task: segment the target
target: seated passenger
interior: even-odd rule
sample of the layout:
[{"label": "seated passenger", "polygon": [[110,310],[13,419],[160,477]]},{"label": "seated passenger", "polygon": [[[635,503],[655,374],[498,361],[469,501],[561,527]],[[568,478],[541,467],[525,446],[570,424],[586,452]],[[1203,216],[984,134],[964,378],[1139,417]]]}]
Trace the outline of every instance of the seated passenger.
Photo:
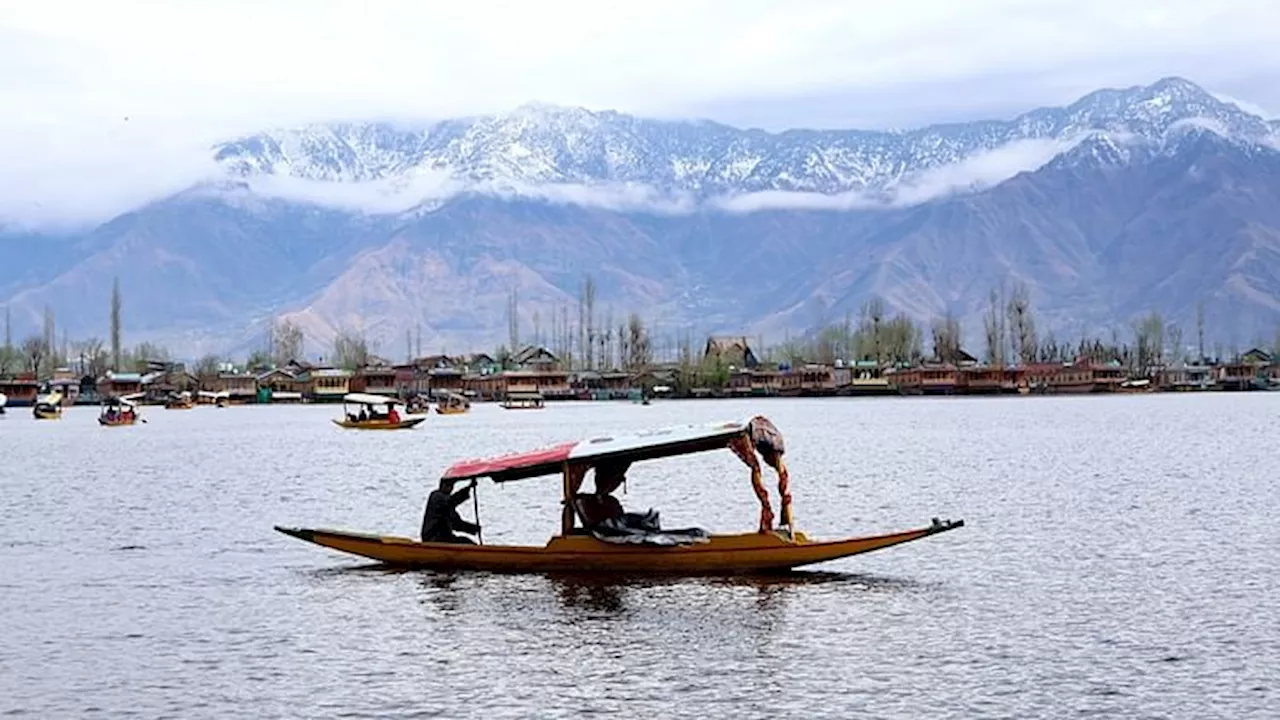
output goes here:
[{"label": "seated passenger", "polygon": [[590,529],[610,519],[621,519],[626,514],[620,502],[612,494],[624,481],[630,462],[607,462],[596,466],[594,470],[595,492],[590,494],[579,494],[575,497],[579,514],[583,520],[584,528]]}]

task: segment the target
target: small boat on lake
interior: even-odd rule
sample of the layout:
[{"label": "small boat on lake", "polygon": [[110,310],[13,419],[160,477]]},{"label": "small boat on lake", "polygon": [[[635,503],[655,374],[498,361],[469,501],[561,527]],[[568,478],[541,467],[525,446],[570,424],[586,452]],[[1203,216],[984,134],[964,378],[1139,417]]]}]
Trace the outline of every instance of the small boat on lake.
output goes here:
[{"label": "small boat on lake", "polygon": [[33,417],[38,420],[53,420],[60,419],[62,415],[62,406],[63,396],[61,392],[55,391],[37,398],[36,402],[33,406]]},{"label": "small boat on lake", "polygon": [[[934,520],[926,526],[898,532],[825,541],[812,539],[795,529],[781,435],[769,420],[758,416],[747,421],[681,426],[636,434],[565,443],[534,451],[457,462],[446,470],[442,479],[463,482],[486,478],[499,483],[557,476],[562,499],[561,532],[542,546],[493,545],[419,541],[409,538],[320,529],[274,527],[277,531],[299,539],[394,566],[437,569],[512,572],[574,572],[604,574],[675,574],[679,575],[757,573],[781,571],[890,547],[962,527],[965,522]],[[674,530],[661,527],[654,511],[643,515],[602,510],[633,462],[729,449],[750,468],[752,485],[761,507],[757,532],[738,534],[710,534],[698,528]],[[778,473],[780,502],[779,526],[775,527],[773,510],[762,477],[761,459]],[[594,472],[595,494],[580,493],[588,471]]]},{"label": "small boat on lake", "polygon": [[541,393],[537,392],[508,392],[503,399],[501,405],[504,409],[542,409],[544,406],[544,399]]},{"label": "small boat on lake", "polygon": [[5,414],[5,407],[7,403],[7,397],[4,393],[0,393],[0,415]]},{"label": "small boat on lake", "polygon": [[460,393],[451,392],[447,392],[442,395],[438,401],[435,409],[438,414],[445,415],[463,414],[470,410],[470,400]]},{"label": "small boat on lake", "polygon": [[[363,393],[351,393],[343,396],[344,414],[343,419],[333,419],[334,423],[344,428],[370,430],[392,430],[413,428],[425,420],[427,416],[409,415],[401,415],[396,407],[403,407],[404,403],[397,399],[378,395]],[[359,412],[353,412],[351,408],[358,408]]]},{"label": "small boat on lake", "polygon": [[170,394],[164,405],[165,409],[191,409],[196,405],[191,392],[187,391],[181,391],[183,392]]},{"label": "small boat on lake", "polygon": [[201,404],[208,404],[219,408],[229,407],[230,395],[227,391],[220,391],[216,392],[203,390],[198,392],[198,399]]},{"label": "small boat on lake", "polygon": [[136,405],[130,400],[119,397],[112,397],[104,400],[102,404],[102,410],[98,418],[99,424],[105,427],[131,426],[140,421]]}]

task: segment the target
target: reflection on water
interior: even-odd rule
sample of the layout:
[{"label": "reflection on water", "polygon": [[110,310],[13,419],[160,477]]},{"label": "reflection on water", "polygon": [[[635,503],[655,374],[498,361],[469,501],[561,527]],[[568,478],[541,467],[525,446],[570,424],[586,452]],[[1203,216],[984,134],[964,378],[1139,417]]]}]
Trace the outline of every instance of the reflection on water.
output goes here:
[{"label": "reflection on water", "polygon": [[[532,414],[479,406],[466,416],[436,417],[409,433],[348,433],[329,426],[330,407],[242,408],[151,414],[148,425],[103,431],[91,410],[71,409],[60,423],[1,422],[0,609],[0,710],[41,717],[120,716],[229,717],[578,717],[582,714],[783,717],[957,717],[1269,717],[1277,702],[1273,652],[1280,637],[1275,517],[1280,516],[1272,433],[1280,396],[1258,396],[739,402],[554,405]],[[759,413],[772,417],[787,436],[797,521],[814,538],[855,535],[921,526],[934,515],[966,518],[967,528],[900,547],[777,576],[715,578],[615,578],[394,570],[285,537],[271,529],[276,523],[414,535],[426,494],[449,461],[611,431]],[[750,532],[758,509],[742,464],[727,452],[634,466],[623,504],[659,508],[666,525]],[[534,480],[480,488],[487,541],[541,544],[559,527],[558,483]]]}]

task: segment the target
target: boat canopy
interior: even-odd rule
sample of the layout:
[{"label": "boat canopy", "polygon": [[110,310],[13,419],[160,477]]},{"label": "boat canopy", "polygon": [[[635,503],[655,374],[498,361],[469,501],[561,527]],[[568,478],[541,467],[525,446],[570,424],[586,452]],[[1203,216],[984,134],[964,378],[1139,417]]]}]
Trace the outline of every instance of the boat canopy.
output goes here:
[{"label": "boat canopy", "polygon": [[199,397],[215,400],[221,398],[229,398],[231,394],[227,391],[216,391],[218,392],[202,390],[198,392]]},{"label": "boat canopy", "polygon": [[579,490],[589,468],[603,464],[629,464],[633,462],[729,448],[751,468],[753,487],[762,507],[760,522],[761,532],[772,530],[773,515],[767,491],[763,484],[757,453],[778,473],[782,524],[790,528],[792,524],[788,473],[782,458],[785,451],[782,436],[772,422],[761,415],[748,420],[684,425],[626,435],[599,437],[582,441],[563,443],[537,450],[462,461],[448,467],[443,478],[463,480],[487,477],[498,483],[563,473],[565,477],[566,529],[572,524],[567,503]]},{"label": "boat canopy", "polygon": [[112,407],[118,406],[131,409],[135,407],[135,403],[126,397],[108,397],[103,400],[103,406]]},{"label": "boat canopy", "polygon": [[56,405],[60,404],[63,398],[63,394],[59,391],[55,391],[37,398],[37,405]]},{"label": "boat canopy", "polygon": [[401,401],[395,398],[366,393],[349,393],[342,398],[344,402],[349,403],[367,405],[392,405],[403,404]]}]

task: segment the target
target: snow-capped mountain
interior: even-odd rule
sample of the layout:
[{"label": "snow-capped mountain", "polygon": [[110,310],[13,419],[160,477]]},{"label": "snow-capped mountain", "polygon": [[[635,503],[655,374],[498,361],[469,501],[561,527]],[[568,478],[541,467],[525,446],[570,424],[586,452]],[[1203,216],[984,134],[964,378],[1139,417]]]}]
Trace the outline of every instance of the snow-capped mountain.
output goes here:
[{"label": "snow-capped mountain", "polygon": [[531,104],[505,114],[410,126],[370,123],[327,124],[263,133],[218,145],[212,151],[225,176],[122,214],[87,233],[46,239],[0,232],[0,303],[12,308],[16,334],[38,327],[46,304],[71,334],[105,334],[105,304],[115,275],[126,289],[126,328],[131,337],[171,342],[181,352],[247,348],[273,315],[301,322],[312,355],[322,354],[337,328],[360,328],[395,356],[406,329],[421,327],[427,347],[488,349],[504,339],[507,291],[517,288],[525,333],[567,317],[584,274],[597,278],[601,303],[622,312],[636,311],[667,332],[757,331],[775,339],[855,310],[871,294],[922,322],[952,311],[976,334],[987,292],[1012,280],[1029,284],[1046,329],[1127,332],[1132,317],[1154,309],[1187,328],[1203,301],[1210,337],[1239,343],[1268,341],[1280,321],[1280,122],[1251,115],[1182,79],[1168,78],[1147,86],[1094,92],[1065,107],[1037,109],[1008,120],[941,125],[908,131],[796,130],[773,133],[702,121],[658,121],[614,113]]},{"label": "snow-capped mountain", "polygon": [[1097,91],[1066,107],[1037,109],[1010,120],[941,125],[900,132],[848,130],[790,130],[778,133],[739,129],[708,121],[658,121],[618,113],[532,104],[506,114],[451,120],[420,127],[402,127],[386,124],[333,124],[267,132],[216,147],[216,158],[232,176],[280,175],[313,180],[347,182],[385,179],[424,173],[444,174],[464,182],[535,185],[565,183],[592,185],[606,183],[641,184],[667,192],[685,192],[704,197],[772,190],[830,194],[887,190],[922,175],[1022,141],[1061,141],[1060,150],[1090,134],[1104,134],[1120,142],[1164,143],[1169,134],[1189,125],[1207,128],[1246,143],[1264,143],[1277,134],[1273,124],[1219,100],[1186,79],[1166,78],[1148,86]]}]

